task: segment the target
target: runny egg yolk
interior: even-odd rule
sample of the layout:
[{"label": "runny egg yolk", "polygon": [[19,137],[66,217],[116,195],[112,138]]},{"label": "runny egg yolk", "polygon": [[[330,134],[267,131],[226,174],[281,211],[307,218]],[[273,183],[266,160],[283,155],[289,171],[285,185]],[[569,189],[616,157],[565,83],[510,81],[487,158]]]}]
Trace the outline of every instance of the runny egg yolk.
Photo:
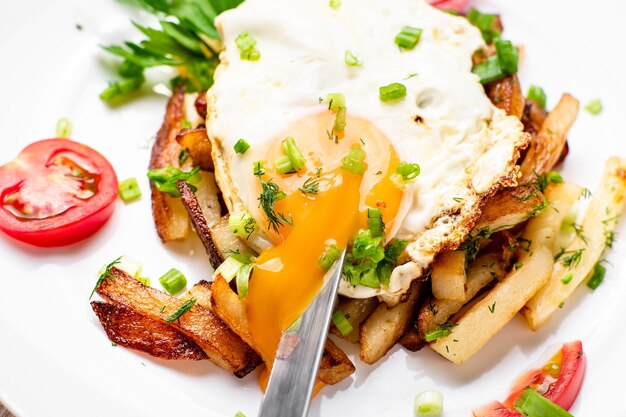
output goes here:
[{"label": "runny egg yolk", "polygon": [[[367,207],[379,207],[388,231],[398,211],[404,193],[393,178],[399,160],[389,140],[368,121],[354,117],[348,117],[343,137],[335,141],[327,132],[333,126],[334,114],[326,112],[301,119],[301,120],[285,129],[284,136],[280,137],[267,149],[263,159],[265,168],[264,181],[274,181],[287,196],[275,204],[275,211],[293,220],[293,226],[285,224],[279,227],[279,233],[268,231],[276,245],[259,255],[249,286],[249,292],[246,300],[250,334],[264,361],[271,367],[282,332],[299,318],[321,288],[326,273],[317,263],[331,242],[343,249],[359,230],[367,228]],[[306,168],[295,174],[281,175],[273,169],[273,161],[285,156],[279,144],[287,136],[293,136],[298,147],[307,160]],[[367,169],[361,177],[341,168],[342,160],[355,145],[366,151],[365,161]],[[303,193],[300,189],[308,178],[320,181],[318,194]],[[260,181],[255,177],[258,188],[254,196],[261,192]],[[257,219],[264,218],[260,210],[254,213]]]}]

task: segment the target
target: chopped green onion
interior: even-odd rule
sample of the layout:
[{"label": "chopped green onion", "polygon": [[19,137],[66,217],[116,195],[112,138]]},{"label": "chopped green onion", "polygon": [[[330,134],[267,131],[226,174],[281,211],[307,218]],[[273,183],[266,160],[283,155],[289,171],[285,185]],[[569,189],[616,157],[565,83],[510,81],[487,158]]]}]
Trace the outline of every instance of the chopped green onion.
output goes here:
[{"label": "chopped green onion", "polygon": [[239,139],[236,143],[233,148],[237,154],[243,154],[250,148],[250,144],[246,141],[243,139]]},{"label": "chopped green onion", "polygon": [[386,86],[379,87],[379,97],[381,101],[386,102],[398,99],[405,97],[407,93],[406,88],[403,84],[399,83],[393,83]]},{"label": "chopped green onion", "polygon": [[372,268],[367,271],[361,276],[360,281],[360,285],[366,286],[372,288],[379,288],[381,284],[377,274],[376,268]]},{"label": "chopped green onion", "polygon": [[369,230],[359,232],[353,241],[352,250],[352,254],[355,259],[371,258],[376,263],[384,259],[385,254],[384,249],[381,244],[384,238],[380,237],[373,237],[371,230]]},{"label": "chopped green onion", "polygon": [[172,268],[165,274],[159,278],[159,281],[163,287],[170,295],[174,295],[181,291],[187,284],[186,278],[178,269]]},{"label": "chopped green onion", "polygon": [[[137,278],[141,273],[143,267],[143,263],[127,255],[124,255],[119,258],[117,263],[116,268],[123,271],[132,277]],[[102,274],[102,271],[98,272]]]},{"label": "chopped green onion", "polygon": [[417,394],[414,401],[414,413],[416,417],[437,417],[441,415],[443,410],[443,395],[441,392],[434,390],[429,390]]},{"label": "chopped green onion", "polygon": [[346,123],[346,107],[341,107],[337,112],[334,122],[333,129],[334,132],[341,132],[345,129]]},{"label": "chopped green onion", "polygon": [[242,238],[248,239],[250,236],[256,229],[257,224],[256,221],[248,212],[243,211],[241,212],[235,212],[229,215],[229,226],[231,233],[232,233]]},{"label": "chopped green onion", "polygon": [[546,109],[547,96],[542,88],[534,85],[530,85],[526,98],[531,101],[533,101],[543,109]]},{"label": "chopped green onion", "polygon": [[236,274],[236,285],[238,294],[240,299],[244,299],[248,293],[248,286],[250,274],[254,265],[255,264],[249,263],[250,264],[245,264],[241,266],[238,270]]},{"label": "chopped green onion", "polygon": [[380,281],[384,286],[388,286],[390,281],[391,273],[399,257],[404,251],[409,243],[405,240],[397,239],[390,243],[385,248],[385,257],[382,261],[378,263],[377,268],[378,277]]},{"label": "chopped green onion", "polygon": [[159,191],[164,192],[173,197],[180,197],[180,193],[176,184],[178,180],[186,181],[189,185],[192,191],[196,192],[197,188],[196,185],[199,184],[202,178],[199,173],[200,167],[194,167],[190,172],[185,172],[171,166],[166,168],[148,170],[147,177],[153,182]]},{"label": "chopped green onion", "polygon": [[450,333],[450,331],[446,329],[438,329],[429,332],[425,335],[424,339],[426,342],[430,342],[435,340],[441,338],[448,336]]},{"label": "chopped green onion", "polygon": [[230,282],[236,275],[240,267],[244,265],[244,264],[234,257],[230,256],[214,271],[213,276],[213,280],[218,276],[216,275],[220,275],[227,281],[225,282]]},{"label": "chopped green onion", "polygon": [[324,270],[329,270],[332,266],[339,258],[341,255],[341,251],[336,245],[332,244],[328,248],[322,255],[319,260],[318,265]]},{"label": "chopped green onion", "polygon": [[602,112],[603,108],[601,101],[599,99],[595,99],[590,102],[585,106],[585,110],[589,112],[591,114],[595,116],[600,114]]},{"label": "chopped green onion", "polygon": [[494,41],[498,58],[502,71],[507,74],[513,74],[517,73],[518,69],[518,52],[517,48],[513,45],[511,41],[496,38]]},{"label": "chopped green onion", "polygon": [[190,129],[193,127],[192,123],[188,120],[187,119],[183,119],[180,123],[180,127],[183,129]]},{"label": "chopped green onion", "polygon": [[368,208],[367,210],[368,222],[368,226],[372,236],[375,237],[380,237],[384,235],[384,231],[385,225],[382,218],[382,214],[379,208]]},{"label": "chopped green onion", "polygon": [[296,172],[288,156],[284,156],[274,161],[274,165],[276,170],[279,174],[285,174],[292,173]]},{"label": "chopped green onion", "polygon": [[196,298],[194,297],[184,302],[178,309],[176,309],[178,310],[164,320],[168,323],[172,323],[180,319],[180,317],[192,309],[192,308],[196,303]]},{"label": "chopped green onion", "polygon": [[235,415],[234,417],[246,417],[245,414],[240,411],[238,411]]},{"label": "chopped green onion", "polygon": [[260,60],[260,52],[256,48],[257,41],[247,32],[243,32],[235,38],[235,43],[240,51],[240,58],[244,60],[255,61]]},{"label": "chopped green onion", "polygon": [[472,68],[472,72],[478,76],[482,84],[483,84],[498,80],[504,77],[505,73],[501,67],[500,62],[497,56],[491,56],[487,60],[476,65]]},{"label": "chopped green onion", "polygon": [[253,174],[256,176],[260,176],[265,174],[264,167],[264,162],[261,160],[253,162]]},{"label": "chopped green onion", "polygon": [[306,160],[297,146],[293,137],[288,137],[281,143],[281,147],[287,156],[292,166],[295,171],[299,171],[305,167]]},{"label": "chopped green onion", "polygon": [[358,57],[353,54],[350,50],[346,50],[344,56],[345,63],[349,66],[360,66],[362,65],[362,61],[358,59]]},{"label": "chopped green onion", "polygon": [[144,83],[145,79],[142,75],[134,77],[125,78],[120,81],[110,83],[109,85],[99,96],[103,101],[107,102],[111,102],[124,96],[134,91],[139,89]]},{"label": "chopped green onion", "polygon": [[603,281],[606,272],[606,268],[602,265],[600,263],[596,263],[592,275],[587,283],[587,287],[593,290],[597,289],[597,288]]},{"label": "chopped green onion", "polygon": [[515,403],[515,409],[523,415],[529,417],[574,417],[570,413],[565,410],[544,397],[531,388],[526,388],[522,393]]},{"label": "chopped green onion", "polygon": [[336,10],[340,8],[341,6],[341,0],[329,0],[329,6],[334,9]]},{"label": "chopped green onion", "polygon": [[566,285],[570,283],[571,282],[573,278],[573,274],[571,272],[566,274],[561,278],[561,282]]},{"label": "chopped green onion", "polygon": [[420,173],[420,166],[416,163],[400,162],[396,169],[396,173],[400,175],[405,181],[413,179],[417,177]]},{"label": "chopped green onion", "polygon": [[151,281],[149,277],[145,277],[137,276],[134,278],[136,279],[144,285],[146,286],[150,286],[151,285]]},{"label": "chopped green onion", "polygon": [[326,103],[327,101],[329,105],[328,109],[334,112],[340,111],[339,110],[343,107],[344,109],[346,106],[345,96],[341,93],[329,93],[326,98]]},{"label": "chopped green onion", "polygon": [[127,203],[136,200],[140,198],[142,194],[137,182],[136,178],[133,177],[122,181],[119,184],[119,195],[122,200]]},{"label": "chopped green onion", "polygon": [[247,32],[243,32],[236,37],[235,43],[240,51],[247,51],[251,50],[256,47],[257,42],[255,38]]},{"label": "chopped green onion", "polygon": [[180,166],[181,166],[186,162],[190,155],[189,151],[187,148],[183,148],[179,153],[178,160]]},{"label": "chopped green onion", "polygon": [[347,156],[342,159],[342,169],[346,170],[356,175],[362,175],[366,168],[364,161],[366,155],[365,151],[357,147],[352,147]]},{"label": "chopped green onion", "polygon": [[56,137],[59,138],[70,138],[72,131],[72,125],[71,121],[67,118],[62,118],[58,120],[56,128]]},{"label": "chopped green onion", "polygon": [[486,14],[479,12],[477,9],[473,8],[468,11],[466,18],[469,22],[480,30],[483,37],[486,42],[489,43],[495,38],[501,36],[501,29],[498,24],[498,16],[491,14]]},{"label": "chopped green onion", "polygon": [[416,46],[420,39],[421,35],[423,31],[422,29],[409,26],[404,26],[400,32],[396,35],[395,39],[395,43],[400,47],[406,49],[412,49]]},{"label": "chopped green onion", "polygon": [[337,310],[332,317],[332,322],[337,328],[344,337],[353,331],[353,328],[346,316],[346,315],[339,310]]}]

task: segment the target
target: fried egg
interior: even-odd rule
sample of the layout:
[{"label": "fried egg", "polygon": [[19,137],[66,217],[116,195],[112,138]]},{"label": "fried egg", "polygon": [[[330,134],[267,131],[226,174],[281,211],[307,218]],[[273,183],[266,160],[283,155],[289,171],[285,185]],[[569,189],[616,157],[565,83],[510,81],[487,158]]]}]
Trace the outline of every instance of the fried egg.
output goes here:
[{"label": "fried egg", "polygon": [[[518,174],[515,165],[519,152],[529,140],[518,120],[492,105],[472,68],[472,53],[485,45],[479,31],[464,18],[442,12],[419,0],[342,0],[339,9],[330,8],[328,0],[249,0],[215,19],[225,47],[208,96],[207,131],[212,142],[217,179],[230,212],[246,210],[256,219],[263,237],[246,301],[252,336],[257,340],[270,340],[259,350],[266,361],[272,358],[281,331],[297,319],[321,287],[325,273],[316,264],[330,241],[344,248],[361,229],[367,228],[366,207],[377,207],[382,211],[387,241],[400,238],[409,242],[401,264],[393,270],[389,285],[372,288],[342,280],[339,293],[354,298],[377,296],[390,305],[399,302],[413,280],[421,278],[439,251],[455,248],[464,240],[480,211],[481,202],[503,184],[513,185]],[[274,232],[259,205],[261,182],[252,170],[255,161],[263,161],[265,180],[274,182],[286,196],[274,208],[294,224],[284,224]],[[307,161],[304,169],[295,174],[279,175],[272,162],[282,156],[281,141],[292,136]],[[335,117],[324,98],[333,93],[344,94],[346,105],[346,128],[338,138],[332,130]],[[354,146],[365,151],[366,170],[361,177],[341,169],[342,160]],[[254,37],[261,58],[255,61],[243,59],[235,39],[244,32]],[[423,29],[420,40],[413,49],[398,48],[393,39],[406,26]],[[409,181],[399,181],[395,172],[399,162],[418,163],[421,168],[420,176]],[[398,82],[406,87],[406,96],[390,101],[381,101],[379,87]],[[319,179],[319,193],[306,195],[300,189],[307,179]],[[242,138],[251,145],[244,154],[237,154],[232,147]],[[357,57],[361,65],[347,65],[346,51]]]}]

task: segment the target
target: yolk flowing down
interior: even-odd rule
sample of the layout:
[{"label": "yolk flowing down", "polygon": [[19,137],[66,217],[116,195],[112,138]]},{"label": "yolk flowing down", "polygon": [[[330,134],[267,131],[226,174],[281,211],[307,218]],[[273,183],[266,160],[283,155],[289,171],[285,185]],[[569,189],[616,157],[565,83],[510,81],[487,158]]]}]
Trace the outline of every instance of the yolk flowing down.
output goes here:
[{"label": "yolk flowing down", "polygon": [[[276,211],[292,217],[294,226],[286,225],[280,228],[280,236],[271,233],[277,244],[259,255],[250,283],[246,303],[251,336],[264,361],[271,368],[282,331],[296,321],[321,289],[325,272],[318,265],[319,258],[332,240],[340,248],[344,248],[360,229],[367,227],[365,208],[369,207],[380,207],[388,230],[398,210],[403,193],[391,179],[398,162],[398,158],[386,137],[368,122],[357,118],[348,118],[344,137],[337,144],[328,138],[326,130],[333,122],[333,116],[325,113],[301,120],[285,132],[287,136],[293,136],[299,148],[307,159],[307,172],[282,176],[272,171],[273,161],[283,156],[280,145],[283,138],[279,138],[265,156],[266,180],[272,178],[288,196],[275,205]],[[351,146],[361,146],[366,152],[367,171],[362,177],[341,169],[341,159],[347,155]],[[315,195],[304,195],[299,189],[307,178],[314,176],[320,166],[321,172],[319,193]],[[278,271],[274,268],[263,269],[263,264],[279,258],[282,267]],[[256,218],[262,218],[257,211]]]}]

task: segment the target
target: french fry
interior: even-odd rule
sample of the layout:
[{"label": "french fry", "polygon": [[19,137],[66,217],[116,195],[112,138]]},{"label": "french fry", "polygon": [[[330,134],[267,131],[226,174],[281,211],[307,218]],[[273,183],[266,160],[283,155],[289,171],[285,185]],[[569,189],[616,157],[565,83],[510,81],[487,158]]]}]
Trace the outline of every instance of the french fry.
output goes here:
[{"label": "french fry", "polygon": [[389,309],[385,303],[381,303],[371,315],[361,324],[360,331],[360,340],[361,348],[360,357],[365,363],[372,364],[376,362],[380,359],[391,349],[407,330],[414,321],[415,317],[417,304],[422,295],[426,283],[416,280],[411,285],[410,292],[406,300]]},{"label": "french fry", "polygon": [[252,251],[246,244],[245,242],[230,231],[228,220],[228,215],[224,216],[217,222],[210,227],[210,237],[213,243],[223,258],[227,257],[229,251],[232,251],[242,253],[251,253]]},{"label": "french fry", "polygon": [[[216,247],[211,237],[210,230],[204,213],[196,196],[186,181],[177,181],[177,187],[181,195],[181,201],[197,234],[201,241],[209,258],[209,262],[213,268],[217,268],[224,260],[221,254]],[[216,204],[215,208],[220,209],[216,198]],[[206,185],[202,184],[203,188]],[[218,216],[219,219],[219,211]]]},{"label": "french fry", "polygon": [[531,243],[540,243],[547,247],[554,253],[556,241],[562,222],[570,209],[580,196],[583,188],[576,184],[563,182],[565,183],[551,183],[545,190],[544,195],[550,206],[546,209],[542,211],[535,217],[529,220],[525,227],[523,237]]},{"label": "french fry", "polygon": [[526,155],[521,165],[522,179],[522,183],[531,181],[535,174],[543,175],[550,171],[556,165],[560,158],[566,143],[567,135],[578,114],[579,106],[579,101],[569,94],[564,94],[555,108],[549,113],[542,126],[540,131],[533,139]]},{"label": "french fry", "polygon": [[487,200],[481,211],[481,215],[474,227],[475,231],[487,230],[494,231],[500,231],[512,228],[525,221],[530,217],[534,210],[543,203],[543,196],[532,186],[520,186],[512,188],[506,188],[498,192],[492,197]]},{"label": "french fry", "polygon": [[176,136],[176,140],[181,147],[188,150],[190,156],[193,161],[194,166],[200,166],[202,170],[209,171],[213,171],[214,166],[211,154],[212,148],[207,133],[206,128],[202,127],[203,128],[188,129],[184,129]]},{"label": "french fry", "polygon": [[485,87],[487,95],[495,106],[505,111],[508,115],[512,115],[520,119],[523,114],[525,101],[517,75],[514,74],[488,84]]},{"label": "french fry", "polygon": [[433,264],[431,272],[431,278],[432,292],[435,298],[461,301],[465,300],[465,286],[467,281],[466,270],[466,253],[463,251],[449,251],[438,254]]},{"label": "french fry", "polygon": [[[216,314],[226,322],[230,328],[252,347],[256,346],[255,345],[250,333],[245,304],[231,288],[222,276],[218,275],[211,286],[211,302]],[[325,348],[321,362],[318,377],[323,383],[332,385],[344,379],[354,372],[355,369],[353,364],[343,351],[336,346],[328,339],[326,343]]]},{"label": "french fry", "polygon": [[[234,333],[212,312],[194,304],[190,309],[174,321],[169,324],[188,337],[201,347],[211,361],[220,367],[233,373],[239,377],[245,376],[260,364],[260,357]],[[113,267],[110,271],[110,277],[102,282],[96,292],[108,302],[121,304],[151,319],[165,321],[182,307],[183,301],[151,287],[145,286],[124,272]]]},{"label": "french fry", "polygon": [[438,339],[428,345],[435,351],[457,365],[464,363],[476,353],[503,327],[508,323],[541,286],[545,284],[550,277],[553,264],[553,258],[549,249],[544,246],[537,245],[532,252],[523,252],[520,258],[521,267],[511,272],[479,301],[472,305],[459,319],[449,335]]},{"label": "french fry", "polygon": [[206,353],[195,343],[182,333],[170,325],[160,320],[155,320],[138,313],[124,305],[93,301],[91,305],[111,342],[135,350],[144,352],[158,358],[172,360],[199,360],[208,359]]},{"label": "french fry", "polygon": [[488,285],[495,279],[499,281],[506,275],[505,267],[499,254],[492,252],[489,252],[479,255],[475,261],[471,264],[468,270],[465,297],[463,301],[447,300],[440,300],[429,297],[424,301],[419,309],[416,325],[416,332],[417,339],[412,338],[405,341],[409,346],[409,350],[420,349],[424,344],[423,340],[427,333],[436,330],[438,325],[445,323],[455,314],[481,290]]},{"label": "french fry", "polygon": [[196,304],[207,310],[214,312],[211,302],[211,283],[204,280],[202,280],[197,283],[186,293],[181,297],[181,301],[186,301],[190,299],[195,298],[196,300]]},{"label": "french fry", "polygon": [[[158,133],[151,152],[150,169],[165,168],[169,166],[180,168],[179,157],[182,148],[175,139],[180,128],[180,124],[184,118],[185,94],[184,89],[178,88],[173,93],[167,105],[166,112],[162,125]],[[151,183],[151,195],[153,216],[158,235],[163,242],[187,238],[189,231],[189,221],[188,216],[180,200],[161,192]]]},{"label": "french fry", "polygon": [[379,304],[379,302],[375,297],[363,299],[345,298],[340,299],[336,309],[346,316],[348,321],[354,330],[345,336],[333,325],[331,325],[330,331],[337,336],[353,343],[358,343],[359,339],[359,326],[376,308]]},{"label": "french fry", "polygon": [[611,244],[615,226],[618,218],[622,213],[626,204],[626,159],[614,157],[607,161],[602,179],[599,187],[592,199],[583,219],[580,230],[568,245],[555,264],[553,273],[549,281],[526,305],[522,312],[531,329],[536,330],[543,326],[554,312],[560,307],[589,274],[596,263],[600,260],[605,248]]}]

